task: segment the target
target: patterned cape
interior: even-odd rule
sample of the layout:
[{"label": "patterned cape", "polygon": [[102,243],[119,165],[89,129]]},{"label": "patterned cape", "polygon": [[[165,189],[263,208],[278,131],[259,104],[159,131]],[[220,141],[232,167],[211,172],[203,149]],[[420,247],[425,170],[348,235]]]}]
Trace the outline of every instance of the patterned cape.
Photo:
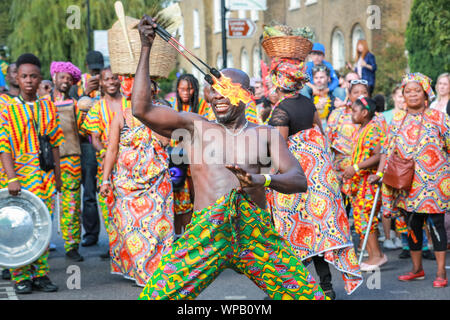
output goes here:
[{"label": "patterned cape", "polygon": [[337,177],[332,167],[323,136],[317,128],[307,129],[289,137],[288,143],[289,149],[300,163],[306,175],[308,183],[308,189],[307,193],[287,195],[273,191],[272,212],[276,229],[291,245],[296,253],[303,261],[319,254],[323,254],[326,261],[342,272],[346,290],[349,295],[363,282],[350,234],[350,228],[343,202]]}]

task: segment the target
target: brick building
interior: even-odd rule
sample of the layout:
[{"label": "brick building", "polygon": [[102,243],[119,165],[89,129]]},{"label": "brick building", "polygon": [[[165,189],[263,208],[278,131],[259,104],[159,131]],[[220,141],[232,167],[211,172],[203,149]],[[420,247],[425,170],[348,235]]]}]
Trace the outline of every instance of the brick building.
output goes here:
[{"label": "brick building", "polygon": [[[227,13],[227,17],[238,18],[250,18],[256,23],[257,30],[251,39],[227,39],[228,55],[228,67],[235,67],[244,70],[251,76],[259,76],[259,60],[261,56],[268,61],[260,45],[263,26],[273,20],[295,27],[309,26],[315,33],[316,41],[324,44],[326,48],[326,59],[332,63],[336,70],[342,69],[347,61],[353,62],[357,40],[362,38],[367,40],[371,51],[375,54],[390,42],[399,40],[392,36],[392,31],[401,32],[405,30],[413,0],[267,0],[267,11],[232,11]],[[193,52],[213,66],[222,67],[222,46],[220,0],[180,0],[180,6],[183,12],[184,24],[180,29],[182,38],[186,46],[193,49]],[[192,73],[199,75],[185,59],[179,56],[179,68]]]}]

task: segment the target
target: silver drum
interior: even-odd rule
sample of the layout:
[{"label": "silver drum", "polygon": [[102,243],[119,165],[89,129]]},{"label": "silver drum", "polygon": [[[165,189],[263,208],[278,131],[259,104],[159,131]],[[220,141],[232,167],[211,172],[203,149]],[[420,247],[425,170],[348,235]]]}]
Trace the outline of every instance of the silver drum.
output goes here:
[{"label": "silver drum", "polygon": [[11,196],[6,188],[0,190],[0,266],[8,268],[18,268],[30,264],[39,258],[45,251],[48,247],[50,241],[52,230],[52,224],[49,212],[43,201],[31,192],[22,189],[20,195],[16,196]]}]

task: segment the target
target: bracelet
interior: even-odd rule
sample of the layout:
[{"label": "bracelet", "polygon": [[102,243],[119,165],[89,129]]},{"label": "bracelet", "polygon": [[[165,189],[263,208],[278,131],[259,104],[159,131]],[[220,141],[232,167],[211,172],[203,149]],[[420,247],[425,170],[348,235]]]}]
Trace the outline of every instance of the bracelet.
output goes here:
[{"label": "bracelet", "polygon": [[102,149],[103,150],[100,150],[99,154],[101,157],[103,153],[106,152],[106,149]]},{"label": "bracelet", "polygon": [[264,187],[268,187],[270,185],[271,181],[271,176],[268,174],[264,174],[262,175],[266,178],[265,179]]},{"label": "bracelet", "polygon": [[383,178],[384,174],[383,172],[378,171],[376,174],[378,177]]},{"label": "bracelet", "polygon": [[359,172],[360,170],[359,166],[356,164],[354,164],[353,167],[355,171],[355,172]]},{"label": "bracelet", "polygon": [[102,186],[105,185],[111,185],[111,182],[108,180],[106,180],[102,182]]},{"label": "bracelet", "polygon": [[8,179],[8,184],[10,184],[11,183],[20,180],[16,177],[14,178],[13,178],[9,180]]}]

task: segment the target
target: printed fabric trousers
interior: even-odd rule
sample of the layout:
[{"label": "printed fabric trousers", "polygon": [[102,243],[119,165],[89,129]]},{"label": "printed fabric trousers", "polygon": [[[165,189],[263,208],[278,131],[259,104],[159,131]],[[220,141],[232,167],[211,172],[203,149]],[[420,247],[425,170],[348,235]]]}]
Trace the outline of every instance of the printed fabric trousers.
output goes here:
[{"label": "printed fabric trousers", "polygon": [[327,299],[319,286],[290,247],[289,243],[277,234],[271,222],[270,214],[258,207],[248,199],[247,195],[241,191],[233,190],[218,200],[214,205],[194,213],[191,221],[182,237],[173,243],[164,254],[158,267],[140,295],[141,300],[178,299],[195,299],[208,285],[212,283],[224,269],[231,268],[241,272],[247,276],[273,299],[312,299],[319,300]]},{"label": "printed fabric trousers", "polygon": [[[49,254],[49,249],[47,248],[44,252],[38,259],[31,263],[20,268],[10,269],[11,275],[11,280],[17,283],[26,280],[32,280],[39,277],[46,276],[49,272],[48,258]],[[53,211],[53,204],[54,198],[50,197],[44,201],[51,215]]]},{"label": "printed fabric trousers", "polygon": [[61,169],[62,187],[60,201],[60,223],[62,236],[65,242],[64,245],[65,251],[67,252],[73,249],[78,249],[81,238],[81,163],[80,156],[69,156],[61,159]]}]

